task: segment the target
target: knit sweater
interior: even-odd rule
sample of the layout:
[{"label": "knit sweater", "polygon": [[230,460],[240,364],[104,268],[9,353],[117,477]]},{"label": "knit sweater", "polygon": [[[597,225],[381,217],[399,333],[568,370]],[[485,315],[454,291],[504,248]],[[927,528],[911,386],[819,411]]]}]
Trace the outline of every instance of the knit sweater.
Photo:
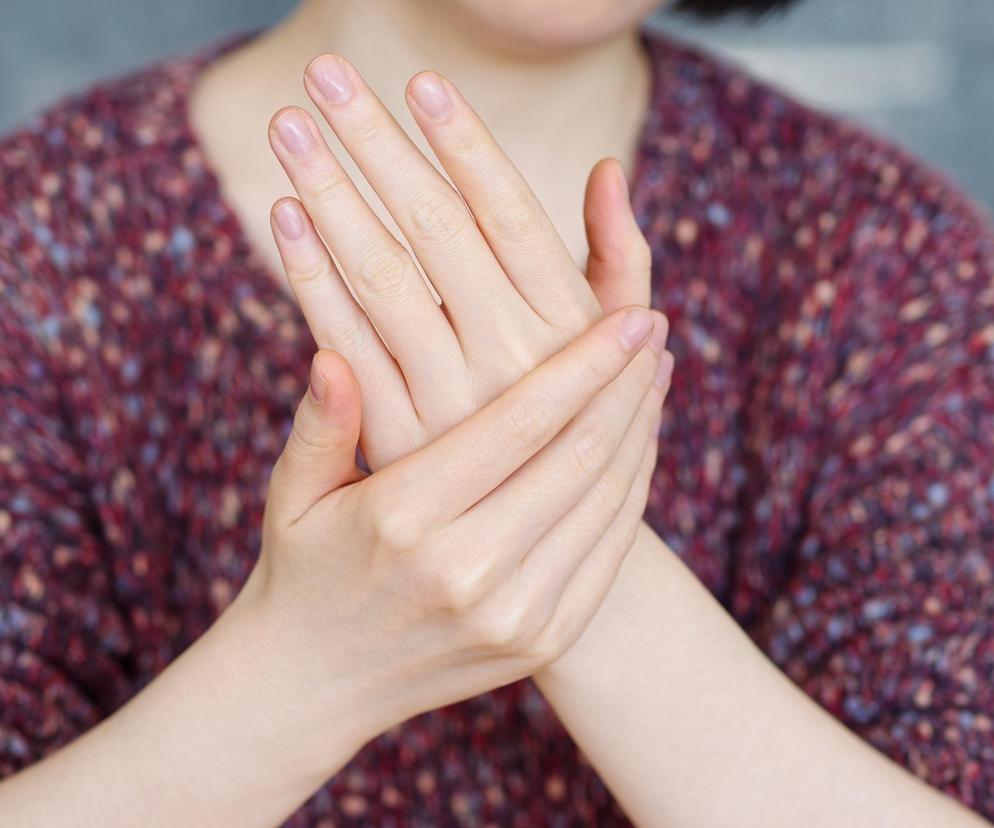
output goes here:
[{"label": "knit sweater", "polygon": [[[880,139],[817,112],[662,34],[646,35],[655,81],[633,171],[632,202],[653,251],[653,303],[669,316],[676,369],[664,416],[646,519],[787,675],[854,732],[926,780],[994,819],[994,235],[986,218],[943,178]],[[212,48],[98,86],[47,110],[0,143],[0,774],[11,774],[77,737],[136,693],[206,629],[237,593],[257,557],[267,480],[305,386],[314,345],[298,308],[253,252],[188,123],[190,88],[219,49]],[[628,825],[622,812],[530,680],[408,720],[373,740],[286,823],[290,826],[517,826]]]}]

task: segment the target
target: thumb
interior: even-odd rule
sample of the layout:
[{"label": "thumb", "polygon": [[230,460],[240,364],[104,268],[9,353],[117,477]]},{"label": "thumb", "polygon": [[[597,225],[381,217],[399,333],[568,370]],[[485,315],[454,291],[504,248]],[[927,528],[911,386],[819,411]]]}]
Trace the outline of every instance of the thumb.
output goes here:
[{"label": "thumb", "polygon": [[362,478],[364,474],[356,465],[356,451],[361,419],[361,399],[357,381],[349,365],[342,356],[332,350],[319,350],[312,360],[309,388],[297,410],[291,432],[283,452],[277,462],[270,482],[269,505],[290,522],[295,521],[320,499],[329,492]]},{"label": "thumb", "polygon": [[606,315],[620,307],[633,304],[649,306],[651,300],[650,287],[651,252],[632,212],[624,168],[617,159],[605,158],[595,165],[588,180],[583,211],[589,251],[586,278]]}]

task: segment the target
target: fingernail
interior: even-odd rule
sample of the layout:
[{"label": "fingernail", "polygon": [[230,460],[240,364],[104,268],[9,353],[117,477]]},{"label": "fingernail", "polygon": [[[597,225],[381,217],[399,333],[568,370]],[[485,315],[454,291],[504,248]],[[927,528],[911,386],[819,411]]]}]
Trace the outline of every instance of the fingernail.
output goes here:
[{"label": "fingernail", "polygon": [[654,381],[657,387],[665,388],[671,378],[674,364],[672,355],[668,352],[664,352],[659,360]]},{"label": "fingernail", "polygon": [[645,308],[636,308],[627,312],[620,322],[618,331],[621,344],[628,350],[633,350],[638,346],[642,345],[653,329],[654,324],[652,314]]},{"label": "fingernail", "polygon": [[664,349],[668,333],[668,323],[665,317],[661,314],[654,314],[654,326],[652,334],[649,341],[649,346],[655,354],[660,355]]},{"label": "fingernail", "polygon": [[354,93],[354,86],[340,58],[328,55],[320,57],[313,61],[307,71],[307,75],[312,81],[317,89],[328,102],[339,105],[346,103],[351,99]]},{"label": "fingernail", "polygon": [[411,87],[411,94],[420,109],[428,116],[435,119],[443,117],[452,109],[452,100],[441,78],[433,74],[428,73],[417,77]]},{"label": "fingernail", "polygon": [[279,117],[275,125],[278,136],[286,148],[296,157],[304,156],[315,148],[316,142],[314,137],[300,113],[295,110],[289,110]]},{"label": "fingernail", "polygon": [[299,206],[294,201],[287,201],[280,205],[275,212],[276,223],[283,235],[290,240],[298,240],[303,236],[305,228],[303,217]]},{"label": "fingernail", "polygon": [[324,401],[328,388],[328,384],[317,368],[316,359],[312,361],[310,373],[309,386],[311,395],[318,404]]},{"label": "fingernail", "polygon": [[629,201],[629,187],[624,167],[619,163],[617,166],[617,175],[619,191],[625,201]]}]

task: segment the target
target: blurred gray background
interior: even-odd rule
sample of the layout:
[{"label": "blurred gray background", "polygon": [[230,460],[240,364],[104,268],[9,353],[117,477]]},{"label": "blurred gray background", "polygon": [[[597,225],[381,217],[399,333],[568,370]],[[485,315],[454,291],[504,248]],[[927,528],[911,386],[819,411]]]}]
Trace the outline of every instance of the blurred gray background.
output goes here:
[{"label": "blurred gray background", "polygon": [[[660,14],[658,24],[727,55],[818,106],[849,115],[893,137],[951,175],[988,207],[994,207],[994,160],[988,157],[994,142],[994,0],[803,0],[795,10],[754,24],[735,19],[718,25],[694,23],[668,14]],[[64,0],[4,0],[4,25],[0,32],[0,132],[69,90],[171,53],[186,51],[231,31],[266,25],[293,7],[293,0],[93,0],[81,3]]]}]

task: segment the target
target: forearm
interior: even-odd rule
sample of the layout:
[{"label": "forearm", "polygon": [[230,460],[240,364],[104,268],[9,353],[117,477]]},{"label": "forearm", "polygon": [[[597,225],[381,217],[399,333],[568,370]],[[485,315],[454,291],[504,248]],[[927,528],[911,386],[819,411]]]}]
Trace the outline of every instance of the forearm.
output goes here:
[{"label": "forearm", "polygon": [[856,738],[790,683],[755,647],[705,589],[645,524],[602,608],[574,649],[535,677],[541,690],[631,817],[640,825],[691,826],[764,826],[769,824],[911,826],[982,825],[980,819],[938,794]]},{"label": "forearm", "polygon": [[274,646],[277,634],[243,594],[210,630],[143,691],[113,715],[68,746],[0,784],[0,808],[4,823],[25,826],[98,825],[107,826],[272,826],[280,823],[360,748],[363,738],[355,731],[357,718],[342,693],[339,705],[330,691],[318,697],[305,686],[295,687],[295,670]]}]

